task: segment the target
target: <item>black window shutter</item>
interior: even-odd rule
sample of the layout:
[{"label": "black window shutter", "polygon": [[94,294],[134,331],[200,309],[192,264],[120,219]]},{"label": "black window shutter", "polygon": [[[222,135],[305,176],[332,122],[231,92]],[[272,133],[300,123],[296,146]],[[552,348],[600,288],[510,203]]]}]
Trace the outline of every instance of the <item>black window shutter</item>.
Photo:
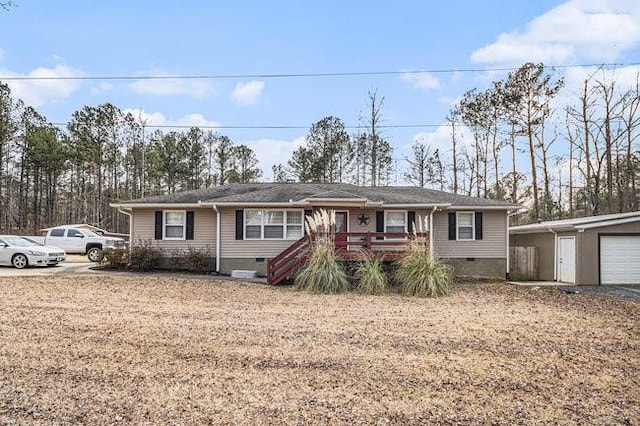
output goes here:
[{"label": "black window shutter", "polygon": [[[376,214],[376,232],[384,232],[385,230],[384,215],[384,211],[377,211]],[[384,237],[378,237],[375,239],[380,240],[384,239],[382,238]]]},{"label": "black window shutter", "polygon": [[478,240],[482,240],[483,238],[483,213],[481,212],[475,212],[475,239]]},{"label": "black window shutter", "polygon": [[161,240],[163,236],[163,229],[162,231],[163,223],[163,212],[161,211],[155,211],[155,240]]},{"label": "black window shutter", "polygon": [[411,233],[415,231],[417,232],[418,224],[414,223],[416,222],[416,212],[414,211],[408,211],[407,216],[407,232]]},{"label": "black window shutter", "polygon": [[193,240],[194,238],[194,211],[187,211],[186,216],[186,240]]},{"label": "black window shutter", "polygon": [[304,211],[303,226],[303,231],[305,235],[307,234],[306,223],[306,218],[312,216],[313,216],[313,210],[309,209],[305,209]]},{"label": "black window shutter", "polygon": [[384,211],[377,211],[376,214],[376,232],[384,232],[385,228],[384,219]]},{"label": "black window shutter", "polygon": [[236,218],[236,222],[235,239],[238,240],[243,240],[244,220],[244,211],[242,210],[236,210],[235,213]]},{"label": "black window shutter", "polygon": [[448,239],[451,240],[455,240],[457,239],[456,220],[456,213],[451,211],[448,215]]}]

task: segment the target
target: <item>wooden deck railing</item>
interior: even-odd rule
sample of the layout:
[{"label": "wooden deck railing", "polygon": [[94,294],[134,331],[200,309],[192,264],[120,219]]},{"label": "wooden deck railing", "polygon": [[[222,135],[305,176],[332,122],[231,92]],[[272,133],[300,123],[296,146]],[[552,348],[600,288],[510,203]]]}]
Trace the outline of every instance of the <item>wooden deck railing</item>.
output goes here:
[{"label": "wooden deck railing", "polygon": [[[374,253],[382,260],[396,260],[408,247],[411,241],[417,239],[428,243],[429,233],[410,234],[406,233],[371,232],[346,232],[344,233],[336,233],[334,237],[336,253],[340,260],[361,260],[363,251],[369,251]],[[305,235],[275,257],[267,261],[267,282],[274,285],[294,276],[295,271],[307,261],[314,235]]]},{"label": "wooden deck railing", "polygon": [[267,280],[269,284],[278,284],[287,278],[292,276],[293,272],[303,265],[307,260],[312,239],[311,235],[305,235],[275,257],[267,261]]}]

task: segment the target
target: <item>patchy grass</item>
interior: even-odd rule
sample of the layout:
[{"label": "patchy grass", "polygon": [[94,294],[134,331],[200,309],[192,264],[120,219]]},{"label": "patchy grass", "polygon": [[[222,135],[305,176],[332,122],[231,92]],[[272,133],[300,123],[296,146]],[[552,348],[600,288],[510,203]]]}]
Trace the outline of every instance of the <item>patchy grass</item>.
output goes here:
[{"label": "patchy grass", "polygon": [[70,278],[15,278],[0,278],[0,424],[119,423],[148,424],[426,424],[550,424],[637,424],[640,418],[640,303],[596,296],[572,295],[493,284],[469,284],[454,286],[453,296],[439,299],[415,299],[393,294],[378,296],[353,295],[325,296],[272,287],[194,279],[104,277]]}]

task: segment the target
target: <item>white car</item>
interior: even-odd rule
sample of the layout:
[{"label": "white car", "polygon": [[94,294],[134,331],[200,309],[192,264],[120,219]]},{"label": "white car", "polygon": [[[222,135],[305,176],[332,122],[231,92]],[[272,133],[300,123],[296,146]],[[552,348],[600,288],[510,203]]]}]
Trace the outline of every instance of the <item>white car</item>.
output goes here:
[{"label": "white car", "polygon": [[54,266],[66,259],[66,254],[64,250],[57,247],[40,245],[33,241],[19,236],[0,235],[0,265],[11,265],[19,269],[29,266]]}]

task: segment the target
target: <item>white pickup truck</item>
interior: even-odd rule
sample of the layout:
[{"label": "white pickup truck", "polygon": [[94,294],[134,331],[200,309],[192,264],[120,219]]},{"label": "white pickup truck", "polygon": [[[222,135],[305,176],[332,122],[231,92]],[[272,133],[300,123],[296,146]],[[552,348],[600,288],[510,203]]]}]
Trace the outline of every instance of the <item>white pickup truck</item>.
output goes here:
[{"label": "white pickup truck", "polygon": [[67,254],[86,254],[90,261],[97,262],[102,259],[104,250],[120,248],[125,248],[125,240],[120,238],[106,237],[97,234],[90,230],[77,227],[65,226],[50,228],[44,238],[44,244],[57,247],[64,249]]}]

